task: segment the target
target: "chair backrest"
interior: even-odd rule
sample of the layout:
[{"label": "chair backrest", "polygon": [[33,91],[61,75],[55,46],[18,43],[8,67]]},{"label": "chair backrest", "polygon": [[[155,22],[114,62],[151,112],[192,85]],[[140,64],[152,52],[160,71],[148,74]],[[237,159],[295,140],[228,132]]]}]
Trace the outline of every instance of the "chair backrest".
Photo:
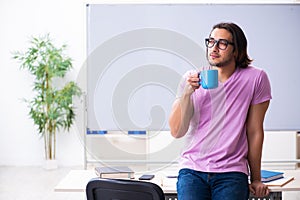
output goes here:
[{"label": "chair backrest", "polygon": [[157,185],[153,183],[149,182],[139,181],[124,179],[104,179],[97,178],[90,180],[86,187],[87,200],[164,200],[165,198],[164,194],[161,188]]}]

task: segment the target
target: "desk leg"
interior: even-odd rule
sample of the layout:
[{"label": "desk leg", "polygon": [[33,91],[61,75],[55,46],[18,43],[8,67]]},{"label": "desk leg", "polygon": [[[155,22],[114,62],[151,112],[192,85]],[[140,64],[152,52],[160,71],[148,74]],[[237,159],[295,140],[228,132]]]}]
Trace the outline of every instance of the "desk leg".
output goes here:
[{"label": "desk leg", "polygon": [[251,195],[249,196],[249,200],[282,200],[282,192],[271,192],[268,196],[261,198],[254,197]]},{"label": "desk leg", "polygon": [[177,200],[177,194],[165,194],[165,200]]}]

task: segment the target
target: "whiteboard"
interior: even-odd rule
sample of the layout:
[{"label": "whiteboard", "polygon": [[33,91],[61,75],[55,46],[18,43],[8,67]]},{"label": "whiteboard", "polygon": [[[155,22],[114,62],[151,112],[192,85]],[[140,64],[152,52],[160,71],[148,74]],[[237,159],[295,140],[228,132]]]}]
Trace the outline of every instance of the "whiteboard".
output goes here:
[{"label": "whiteboard", "polygon": [[272,89],[272,98],[270,107],[266,115],[264,126],[266,130],[300,130],[300,83],[299,79],[300,71],[299,57],[300,53],[300,4],[294,4],[223,4],[116,4],[110,5],[98,4],[88,4],[87,10],[87,128],[94,130],[169,130],[168,119],[181,76],[185,71],[198,68],[206,65],[204,40],[209,34],[213,25],[222,22],[233,22],[238,24],[244,31],[248,40],[248,54],[254,61],[252,65],[265,70],[269,77]]}]

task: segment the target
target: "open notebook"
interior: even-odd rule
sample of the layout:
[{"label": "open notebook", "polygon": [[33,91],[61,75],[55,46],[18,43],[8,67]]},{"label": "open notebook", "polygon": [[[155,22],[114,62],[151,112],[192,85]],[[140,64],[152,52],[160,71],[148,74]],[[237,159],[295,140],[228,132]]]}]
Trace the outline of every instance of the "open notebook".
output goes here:
[{"label": "open notebook", "polygon": [[293,178],[295,177],[284,177],[282,178],[268,182],[264,183],[265,184],[269,186],[279,186],[281,187],[285,185],[295,179]]}]

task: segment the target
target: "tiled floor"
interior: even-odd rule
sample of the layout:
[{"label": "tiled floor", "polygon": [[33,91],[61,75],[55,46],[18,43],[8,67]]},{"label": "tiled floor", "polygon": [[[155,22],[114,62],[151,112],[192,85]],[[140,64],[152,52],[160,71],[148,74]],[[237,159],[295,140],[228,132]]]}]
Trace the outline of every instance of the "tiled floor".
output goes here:
[{"label": "tiled floor", "polygon": [[[83,169],[79,167],[59,168],[55,170],[46,170],[40,167],[0,167],[0,200],[86,200],[85,193],[76,193],[54,192],[54,187],[67,175],[70,170],[75,169]],[[283,200],[300,200],[300,192],[288,192],[283,194]]]},{"label": "tiled floor", "polygon": [[85,193],[74,193],[54,192],[54,188],[59,182],[70,170],[75,169],[81,169],[80,167],[68,168],[59,168],[55,170],[46,170],[40,167],[0,167],[0,200],[86,200]]}]

